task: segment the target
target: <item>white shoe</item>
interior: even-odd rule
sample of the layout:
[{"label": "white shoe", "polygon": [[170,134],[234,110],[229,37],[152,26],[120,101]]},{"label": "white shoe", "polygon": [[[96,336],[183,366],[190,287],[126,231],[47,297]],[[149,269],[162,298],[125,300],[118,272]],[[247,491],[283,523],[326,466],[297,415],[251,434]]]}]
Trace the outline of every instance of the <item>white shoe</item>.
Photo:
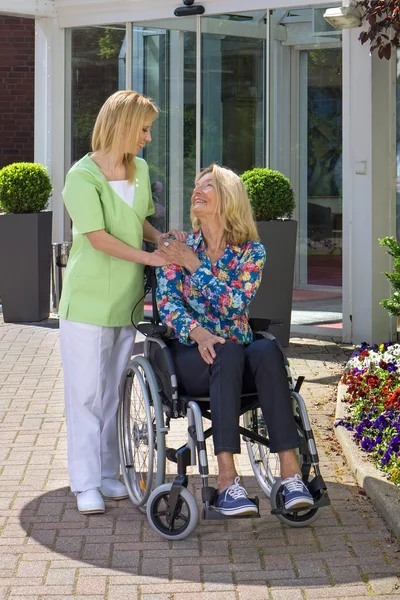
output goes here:
[{"label": "white shoe", "polygon": [[83,514],[88,514],[105,513],[105,506],[104,501],[100,493],[97,489],[91,489],[86,491],[77,493],[76,497],[77,499],[77,507],[79,512]]},{"label": "white shoe", "polygon": [[124,499],[129,498],[128,490],[124,484],[117,479],[105,478],[102,480],[102,484],[100,488],[100,491],[103,497],[110,500],[120,500]]}]

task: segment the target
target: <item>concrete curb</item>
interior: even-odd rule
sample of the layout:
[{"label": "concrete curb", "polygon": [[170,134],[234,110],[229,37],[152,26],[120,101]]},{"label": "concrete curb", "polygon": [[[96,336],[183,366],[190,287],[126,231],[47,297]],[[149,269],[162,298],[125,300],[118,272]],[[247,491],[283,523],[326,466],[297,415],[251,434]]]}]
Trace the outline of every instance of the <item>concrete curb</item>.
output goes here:
[{"label": "concrete curb", "polygon": [[[343,427],[335,427],[336,436],[341,446],[345,457],[350,468],[353,472],[358,484],[362,487],[393,534],[400,539],[400,489],[385,478],[366,457],[365,453],[362,452],[352,438],[352,433]],[[346,389],[343,384],[339,384],[338,389],[335,420],[341,419],[346,416],[346,405],[342,400]]]}]

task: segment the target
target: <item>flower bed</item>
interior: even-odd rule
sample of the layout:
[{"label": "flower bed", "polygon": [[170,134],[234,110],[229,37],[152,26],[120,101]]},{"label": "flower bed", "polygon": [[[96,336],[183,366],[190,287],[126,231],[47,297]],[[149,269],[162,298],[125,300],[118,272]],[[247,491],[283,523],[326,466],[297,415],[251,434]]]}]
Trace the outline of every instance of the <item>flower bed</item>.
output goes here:
[{"label": "flower bed", "polygon": [[342,378],[342,382],[347,388],[344,399],[348,404],[349,416],[337,422],[334,426],[343,426],[354,432],[353,437],[356,442],[364,451],[370,455],[375,465],[381,470],[385,472],[389,480],[400,486],[400,344],[394,343],[388,343],[370,346],[364,343],[355,352],[347,364],[345,373]]}]

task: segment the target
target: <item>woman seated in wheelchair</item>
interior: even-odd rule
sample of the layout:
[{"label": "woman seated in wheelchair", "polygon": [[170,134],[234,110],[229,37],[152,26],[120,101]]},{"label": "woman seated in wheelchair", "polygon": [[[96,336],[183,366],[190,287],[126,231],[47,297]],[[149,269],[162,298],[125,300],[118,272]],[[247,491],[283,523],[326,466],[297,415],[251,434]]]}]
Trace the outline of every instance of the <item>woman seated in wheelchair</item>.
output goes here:
[{"label": "woman seated in wheelchair", "polygon": [[246,490],[240,485],[233,454],[240,453],[239,425],[241,393],[257,391],[262,412],[269,432],[271,452],[278,453],[286,510],[308,507],[313,504],[313,498],[302,480],[295,449],[299,447],[299,439],[293,413],[286,371],[281,350],[274,340],[266,339],[255,339],[248,320],[248,308],[259,287],[266,256],[265,249],[259,241],[250,203],[242,181],[234,172],[214,164],[201,172],[197,178],[191,200],[191,216],[193,231],[184,243],[168,240],[157,251],[170,265],[158,269],[157,303],[161,320],[169,328],[170,348],[181,393],[196,397],[209,396],[214,448],[218,463],[217,496],[215,508],[225,515],[257,514],[257,506],[248,499]]}]

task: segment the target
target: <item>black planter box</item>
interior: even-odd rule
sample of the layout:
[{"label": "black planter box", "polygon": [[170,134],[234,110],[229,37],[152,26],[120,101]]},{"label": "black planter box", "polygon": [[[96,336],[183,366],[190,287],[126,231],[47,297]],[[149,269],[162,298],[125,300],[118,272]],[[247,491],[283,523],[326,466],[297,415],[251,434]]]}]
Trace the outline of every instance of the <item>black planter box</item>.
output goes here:
[{"label": "black planter box", "polygon": [[0,215],[0,294],[2,301],[4,322],[37,322],[48,318],[50,310],[50,292],[52,211],[24,214],[8,214]]},{"label": "black planter box", "polygon": [[284,347],[289,345],[295,260],[296,248],[297,222],[293,220],[287,220],[277,221],[258,222],[257,226],[261,241],[267,251],[266,262],[260,287],[250,306],[250,317],[273,318],[283,319],[283,326],[271,326],[271,332]]}]

